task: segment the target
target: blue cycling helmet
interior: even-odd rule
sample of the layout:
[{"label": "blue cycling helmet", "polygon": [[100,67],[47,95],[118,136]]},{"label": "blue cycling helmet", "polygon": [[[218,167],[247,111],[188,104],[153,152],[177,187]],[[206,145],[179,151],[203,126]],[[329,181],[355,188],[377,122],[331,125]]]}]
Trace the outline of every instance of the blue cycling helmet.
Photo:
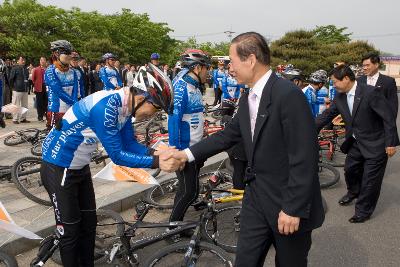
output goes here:
[{"label": "blue cycling helmet", "polygon": [[102,56],[102,60],[104,61],[108,59],[116,59],[117,57],[113,54],[111,53],[107,53]]},{"label": "blue cycling helmet", "polygon": [[158,53],[152,53],[150,59],[153,60],[159,60],[160,58],[160,54]]}]

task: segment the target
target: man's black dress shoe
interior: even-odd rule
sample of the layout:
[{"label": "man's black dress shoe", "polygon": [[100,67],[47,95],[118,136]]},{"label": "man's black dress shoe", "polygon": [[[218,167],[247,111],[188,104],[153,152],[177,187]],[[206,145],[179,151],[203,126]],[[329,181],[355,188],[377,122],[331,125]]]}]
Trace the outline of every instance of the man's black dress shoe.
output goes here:
[{"label": "man's black dress shoe", "polygon": [[350,196],[346,194],[346,195],[341,198],[338,202],[339,204],[343,206],[346,205],[350,204],[356,197]]},{"label": "man's black dress shoe", "polygon": [[349,222],[352,223],[362,223],[368,220],[369,218],[370,220],[370,216],[361,216],[355,215],[349,219]]}]

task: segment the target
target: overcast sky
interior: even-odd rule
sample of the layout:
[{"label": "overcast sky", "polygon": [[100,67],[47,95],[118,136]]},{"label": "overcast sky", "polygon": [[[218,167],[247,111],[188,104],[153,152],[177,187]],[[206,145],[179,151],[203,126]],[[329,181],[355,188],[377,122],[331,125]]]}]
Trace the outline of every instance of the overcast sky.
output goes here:
[{"label": "overcast sky", "polygon": [[353,33],[352,38],[367,40],[380,50],[398,55],[400,55],[400,0],[383,0],[371,2],[364,0],[343,0],[327,1],[305,0],[168,0],[99,0],[95,1],[83,0],[39,0],[40,4],[53,5],[68,9],[72,7],[78,7],[85,11],[95,11],[108,14],[118,12],[123,8],[128,8],[137,13],[147,13],[153,22],[166,22],[175,31],[170,35],[177,39],[183,40],[190,36],[195,36],[199,42],[212,41],[225,41],[229,40],[228,36],[222,32],[230,30],[237,34],[248,31],[256,31],[271,39],[277,39],[288,31],[299,29],[313,29],[317,25],[324,25],[333,24],[339,27],[349,27],[348,32]]}]

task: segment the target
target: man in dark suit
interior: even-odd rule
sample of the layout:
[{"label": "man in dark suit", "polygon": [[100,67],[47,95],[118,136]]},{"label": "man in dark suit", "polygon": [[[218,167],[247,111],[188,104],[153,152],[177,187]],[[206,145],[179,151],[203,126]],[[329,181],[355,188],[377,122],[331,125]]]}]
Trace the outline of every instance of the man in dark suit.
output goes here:
[{"label": "man in dark suit", "polygon": [[374,53],[369,53],[363,57],[362,61],[363,71],[365,75],[361,76],[356,80],[360,83],[367,84],[375,87],[379,87],[388,101],[391,109],[394,113],[395,118],[397,118],[398,109],[398,105],[397,88],[395,80],[393,78],[379,73],[380,58],[378,54]]},{"label": "man in dark suit", "polygon": [[323,126],[332,121],[333,118],[341,114],[346,126],[346,137],[341,149],[347,155],[344,168],[347,187],[347,194],[339,200],[339,205],[347,205],[357,198],[355,209],[355,215],[348,220],[352,223],[361,223],[369,219],[375,209],[379,196],[382,182],[388,158],[392,156],[396,153],[396,146],[400,145],[394,115],[387,100],[384,96],[380,88],[356,82],[354,72],[346,65],[341,65],[332,70],[331,77],[338,92],[329,108],[316,118],[316,124],[319,131]]},{"label": "man in dark suit", "polygon": [[184,161],[200,161],[229,148],[243,140],[248,163],[245,179],[246,186],[241,214],[240,231],[236,259],[236,266],[263,266],[268,250],[272,244],[276,248],[276,266],[307,266],[307,257],[311,244],[311,231],[321,226],[324,218],[318,175],[318,152],[316,130],[309,107],[302,92],[291,82],[277,77],[270,69],[270,51],[264,38],[258,33],[248,32],[234,38],[230,47],[231,68],[238,83],[246,84],[252,89],[240,98],[238,112],[223,130],[181,152],[175,153],[174,157]]}]

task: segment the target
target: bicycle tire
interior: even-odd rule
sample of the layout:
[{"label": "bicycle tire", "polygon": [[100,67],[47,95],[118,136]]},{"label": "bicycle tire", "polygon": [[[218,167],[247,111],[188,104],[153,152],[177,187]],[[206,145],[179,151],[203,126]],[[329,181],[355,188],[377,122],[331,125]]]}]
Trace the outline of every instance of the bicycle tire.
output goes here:
[{"label": "bicycle tire", "polygon": [[325,215],[327,213],[328,209],[328,205],[326,200],[322,195],[322,204],[324,211]]},{"label": "bicycle tire", "polygon": [[[145,201],[159,209],[169,209],[173,208],[174,198],[178,188],[178,178],[174,177],[161,182],[159,186],[155,186],[146,191],[145,197]],[[232,180],[232,176],[228,173],[220,171],[218,171],[218,174],[221,175],[223,183],[222,183],[215,188],[223,189],[232,188],[233,184]],[[199,180],[200,193],[203,193],[202,186],[208,180],[209,176],[213,175],[217,172],[208,172],[200,174],[198,178]]]},{"label": "bicycle tire", "polygon": [[221,120],[223,116],[222,114],[222,110],[216,110],[217,111],[213,111],[211,114],[211,117],[217,120]]},{"label": "bicycle tire", "polygon": [[[216,211],[217,229],[217,238],[213,238],[214,231],[213,228],[213,221],[210,220],[213,218],[207,218],[205,222],[201,228],[202,238],[203,236],[207,242],[213,243],[220,247],[226,251],[231,253],[235,253],[237,248],[237,241],[239,236],[240,228],[240,216],[241,206],[228,206]],[[218,226],[222,225],[222,227]]]},{"label": "bicycle tire", "polygon": [[[19,191],[29,199],[37,203],[47,206],[51,206],[51,202],[48,194],[42,183],[40,175],[40,166],[35,166],[42,163],[41,158],[37,157],[30,156],[28,157],[24,157],[16,161],[13,165],[11,171],[11,176],[13,181],[17,187]],[[27,171],[25,168],[33,164],[35,164],[33,169]]]},{"label": "bicycle tire", "polygon": [[0,266],[11,267],[18,267],[18,264],[15,258],[16,257],[14,257],[3,251],[0,251]]},{"label": "bicycle tire", "polygon": [[43,140],[40,140],[31,147],[31,154],[35,156],[40,156],[38,157],[42,156],[42,145]]},{"label": "bicycle tire", "polygon": [[[122,236],[125,230],[125,225],[123,224],[124,220],[118,213],[111,210],[103,209],[98,209],[96,212],[98,223],[102,221],[110,219],[121,224],[116,224],[115,234],[110,234],[116,236]],[[109,247],[102,242],[107,238],[104,233],[100,232],[96,226],[95,256],[94,263],[105,263],[106,261],[105,250]],[[61,256],[58,248],[53,254],[51,258],[56,264],[62,265]]]},{"label": "bicycle tire", "polygon": [[322,162],[330,165],[334,167],[344,167],[345,163],[345,161],[346,155],[339,151],[338,152],[335,148],[335,151],[332,156],[332,159],[330,160],[326,158],[324,158],[323,157]]},{"label": "bicycle tire", "polygon": [[[177,243],[169,245],[159,250],[154,254],[148,258],[143,266],[150,267],[161,266],[165,267],[174,266],[181,266],[183,259],[184,255],[186,252],[190,241],[182,241]],[[215,261],[218,259],[219,264],[217,264],[208,258],[203,262],[198,263],[198,262],[194,265],[190,264],[190,266],[196,266],[200,267],[207,266],[211,266],[215,267],[226,266],[233,267],[233,261],[231,257],[222,249],[212,244],[205,242],[198,242],[197,247],[201,252],[201,256],[205,256],[205,252],[208,252],[215,257]],[[173,259],[165,258],[175,252],[182,254],[175,258],[176,261],[172,261]],[[201,257],[197,258],[200,259]]]},{"label": "bicycle tire", "polygon": [[233,165],[229,157],[225,159],[225,168],[229,173],[233,174],[234,169],[233,166]]},{"label": "bicycle tire", "polygon": [[[138,134],[146,134],[146,127],[148,127],[148,121],[143,121],[134,124],[134,131]],[[158,131],[162,128],[162,124],[163,123],[154,121],[150,123],[150,125],[148,133],[154,133]]]},{"label": "bicycle tire", "polygon": [[28,139],[38,135],[39,134],[39,130],[35,128],[30,128],[16,132],[23,133],[22,135],[17,133],[7,136],[4,140],[4,144],[8,146],[12,146],[28,142]]},{"label": "bicycle tire", "polygon": [[320,188],[322,189],[330,187],[336,184],[337,184],[340,179],[340,174],[338,170],[334,167],[328,164],[321,162],[323,163],[318,163],[319,170],[318,174],[319,176]]}]

